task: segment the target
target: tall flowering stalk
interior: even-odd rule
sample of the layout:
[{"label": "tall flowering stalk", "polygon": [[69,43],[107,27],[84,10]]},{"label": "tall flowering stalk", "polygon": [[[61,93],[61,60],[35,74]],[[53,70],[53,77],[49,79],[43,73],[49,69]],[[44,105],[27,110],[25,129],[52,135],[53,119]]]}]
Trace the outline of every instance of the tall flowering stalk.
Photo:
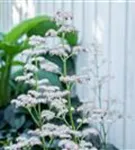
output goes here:
[{"label": "tall flowering stalk", "polygon": [[[99,45],[94,45],[91,47],[95,49],[92,62],[94,69],[88,68],[86,70],[83,74],[69,74],[67,67],[67,63],[70,58],[77,55],[80,52],[89,52],[91,51],[79,45],[71,47],[65,39],[66,34],[70,32],[76,32],[75,27],[70,24],[72,19],[71,13],[63,12],[57,12],[54,19],[59,27],[57,31],[53,29],[49,30],[45,35],[45,37],[36,36],[32,36],[29,40],[29,42],[32,47],[31,49],[25,50],[20,55],[26,59],[24,68],[23,75],[16,78],[16,81],[28,84],[30,88],[26,94],[19,95],[16,99],[12,100],[12,102],[17,108],[22,107],[26,109],[29,113],[35,124],[36,129],[30,130],[25,134],[20,135],[16,140],[16,144],[12,144],[4,149],[11,150],[31,150],[33,146],[38,145],[44,150],[50,150],[55,143],[55,149],[60,150],[97,150],[94,144],[89,139],[89,135],[100,136],[103,144],[104,144],[103,150],[106,150],[107,138],[108,131],[111,124],[121,117],[120,113],[114,109],[108,108],[108,100],[103,104],[105,102],[102,98],[102,88],[105,81],[111,77],[105,76],[100,76],[100,70],[99,72],[100,65],[98,59],[99,56],[97,52],[98,52]],[[92,89],[95,95],[95,99],[84,102],[83,101],[81,105],[74,108],[72,104],[71,96],[72,88],[76,83],[84,84],[93,81],[94,85]],[[39,70],[50,72],[58,75],[60,81],[65,85],[65,89],[63,91],[60,87],[51,84],[47,78],[39,79],[38,74]],[[55,63],[50,61],[45,58],[45,54],[48,54],[52,56],[58,56],[62,61],[62,69]],[[75,120],[74,116],[76,112],[80,114]],[[86,128],[82,128],[84,124],[88,124]],[[109,100],[110,102],[114,103],[114,100]]]},{"label": "tall flowering stalk", "polygon": [[[31,150],[33,146],[38,145],[44,150],[48,150],[56,143],[56,149],[65,150],[97,150],[91,142],[85,139],[89,133],[99,134],[99,133],[88,128],[83,130],[79,130],[85,121],[85,117],[77,119],[78,123],[76,126],[75,121],[76,121],[73,117],[73,113],[80,110],[79,108],[77,109],[73,108],[71,101],[71,92],[72,88],[75,83],[82,83],[89,80],[89,76],[87,74],[83,75],[69,75],[67,68],[67,62],[70,57],[77,55],[81,51],[87,52],[87,50],[79,45],[78,46],[70,47],[65,39],[65,34],[69,32],[74,32],[76,31],[74,27],[70,25],[72,17],[69,13],[63,12],[58,12],[54,18],[54,19],[59,27],[58,31],[52,29],[47,32],[44,37],[36,36],[32,36],[29,42],[32,47],[31,49],[26,50],[21,53],[21,56],[25,58],[26,62],[24,68],[23,75],[16,78],[16,81],[28,84],[30,88],[26,94],[19,95],[16,99],[12,100],[12,104],[13,104],[17,107],[23,107],[28,111],[32,118],[35,124],[36,129],[30,130],[25,134],[20,135],[16,140],[16,144],[12,144],[4,149],[11,150],[16,150],[20,149],[25,150]],[[50,84],[49,80],[45,78],[41,79],[38,78],[38,71],[40,70],[51,72],[56,74],[60,76],[60,81],[64,83],[66,87],[66,90],[61,90],[60,87]],[[48,60],[44,56],[48,53],[51,55],[55,55],[60,57],[63,63],[63,69],[61,70],[58,65]],[[58,37],[62,34],[62,38]],[[70,116],[68,121],[67,116]],[[52,41],[49,40],[52,39]]]},{"label": "tall flowering stalk", "polygon": [[118,119],[122,119],[123,116],[122,115],[118,108],[118,104],[116,100],[109,97],[107,99],[103,97],[103,90],[108,82],[113,79],[113,76],[110,75],[105,73],[105,68],[104,71],[102,70],[105,66],[106,63],[108,66],[108,63],[111,63],[102,58],[102,53],[100,44],[95,40],[92,44],[91,47],[91,51],[89,51],[90,56],[89,61],[91,65],[90,66],[83,69],[83,72],[89,72],[89,75],[91,79],[90,83],[91,91],[94,100],[86,102],[78,109],[80,110],[87,120],[88,124],[92,125],[96,128],[97,128],[100,133],[101,141],[103,146],[101,147],[105,150],[107,149],[109,131],[113,123],[114,124]]}]

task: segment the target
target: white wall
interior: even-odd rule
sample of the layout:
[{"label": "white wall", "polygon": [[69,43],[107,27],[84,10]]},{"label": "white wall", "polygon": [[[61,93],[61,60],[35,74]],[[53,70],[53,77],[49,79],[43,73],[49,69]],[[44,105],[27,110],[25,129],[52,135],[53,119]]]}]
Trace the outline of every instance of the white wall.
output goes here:
[{"label": "white wall", "polygon": [[[104,57],[113,62],[103,70],[103,73],[109,71],[115,78],[108,83],[105,88],[104,96],[114,98],[116,98],[121,104],[118,109],[122,111],[124,115],[135,115],[135,66],[134,68],[135,60],[135,4],[134,2],[124,3],[126,2],[113,1],[109,3],[109,1],[99,1],[95,2],[90,0],[83,3],[82,0],[64,0],[55,0],[51,1],[43,0],[38,1],[34,0],[32,10],[33,8],[33,14],[47,14],[51,15],[58,10],[62,10],[61,9],[72,12],[74,16],[74,22],[73,22],[80,32],[80,41],[85,45],[89,45],[93,39],[92,35],[93,31],[93,27],[92,26],[94,22],[96,17],[99,19],[100,30],[103,48]],[[123,150],[135,150],[135,144],[134,140],[135,138],[135,121],[128,119],[119,121],[113,125],[110,135],[110,141]],[[14,24],[18,22],[12,19],[12,3],[8,1],[2,0],[0,2],[0,31],[7,31]],[[84,99],[87,97],[91,98],[89,85],[85,86],[78,86],[77,90],[79,94],[80,98]],[[88,58],[86,54],[81,54],[81,58],[80,55],[77,60],[77,67],[80,68],[80,66],[89,65]],[[21,18],[29,17],[28,13],[27,16]],[[82,59],[82,55],[84,56]],[[29,10],[29,8],[26,9]]]}]

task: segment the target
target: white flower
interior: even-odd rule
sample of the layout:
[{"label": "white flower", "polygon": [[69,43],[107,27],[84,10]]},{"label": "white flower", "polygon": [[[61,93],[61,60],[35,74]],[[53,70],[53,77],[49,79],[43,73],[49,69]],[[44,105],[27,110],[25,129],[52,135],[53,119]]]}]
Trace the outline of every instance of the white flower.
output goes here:
[{"label": "white flower", "polygon": [[47,121],[51,120],[55,117],[55,113],[51,111],[47,110],[43,110],[41,114],[41,118],[45,119],[45,121]]},{"label": "white flower", "polygon": [[55,16],[54,19],[56,23],[58,26],[68,24],[70,23],[73,17],[72,16],[69,12],[66,12],[58,11]]},{"label": "white flower", "polygon": [[54,92],[59,90],[61,89],[57,86],[49,86],[51,85],[47,86],[43,85],[41,87],[41,84],[38,88],[39,91],[50,91]]},{"label": "white flower", "polygon": [[59,73],[60,71],[60,69],[56,64],[49,61],[47,61],[40,64],[41,69],[45,70],[49,72]]},{"label": "white flower", "polygon": [[44,47],[37,48],[36,46],[36,49],[33,50],[31,54],[31,56],[35,56],[44,55],[48,52],[48,49]]},{"label": "white flower", "polygon": [[58,31],[58,33],[65,33],[63,32],[67,33],[74,32],[76,31],[74,26],[68,25],[63,25],[65,26],[61,26]]},{"label": "white flower", "polygon": [[38,36],[32,35],[34,36],[30,37],[29,42],[30,45],[35,46],[42,44],[45,44],[46,41],[45,38],[41,37],[42,36]]},{"label": "white flower", "polygon": [[46,96],[52,98],[60,98],[64,97],[69,94],[71,93],[68,91],[57,91],[52,93],[51,91],[50,93],[46,92],[43,93],[45,97]]},{"label": "white flower", "polygon": [[45,58],[41,56],[36,56],[38,57],[34,57],[30,60],[33,62],[37,62],[35,61],[40,62],[41,62],[45,61]]},{"label": "white flower", "polygon": [[65,83],[74,83],[75,82],[82,83],[86,81],[89,81],[90,79],[88,75],[73,75],[71,76],[62,76],[60,77],[60,81],[64,82]]},{"label": "white flower", "polygon": [[66,12],[58,11],[56,14],[57,16],[62,18],[66,20],[71,19],[73,19],[72,14],[68,12]]},{"label": "white flower", "polygon": [[51,101],[50,106],[52,109],[55,108],[57,112],[57,116],[59,117],[66,114],[68,111],[68,110],[65,104],[66,104],[67,100],[66,102],[62,100],[64,99],[61,98],[59,99],[53,99],[55,100]]},{"label": "white flower", "polygon": [[18,81],[25,81],[26,79],[26,77],[24,76],[17,76],[15,80]]},{"label": "white flower", "polygon": [[71,138],[72,130],[68,127],[65,125],[58,125],[60,126],[51,123],[47,123],[45,124],[40,128],[42,129],[37,129],[33,131],[31,130],[30,132],[29,130],[29,134],[34,136],[43,137],[49,136],[55,138],[53,137],[66,138]]},{"label": "white flower", "polygon": [[33,79],[29,79],[25,80],[25,84],[31,85],[32,86],[36,86],[36,80],[32,78]]},{"label": "white flower", "polygon": [[38,70],[38,69],[35,65],[31,64],[26,64],[24,67],[25,70],[33,72],[37,72]]},{"label": "white flower", "polygon": [[92,146],[92,143],[84,141],[85,140],[81,140],[79,144],[79,150],[90,150]]},{"label": "white flower", "polygon": [[40,93],[34,90],[29,90],[28,93],[30,95],[33,97],[37,97],[36,98],[40,96]]},{"label": "white flower", "polygon": [[68,139],[64,139],[59,142],[59,147],[64,148],[66,150],[78,150],[78,145],[72,141]]},{"label": "white flower", "polygon": [[93,147],[89,150],[99,150],[97,148]]},{"label": "white flower", "polygon": [[31,79],[33,77],[33,73],[32,72],[28,72],[30,73],[25,74],[26,78],[26,80]]},{"label": "white flower", "polygon": [[20,81],[25,81],[31,79],[33,77],[33,73],[29,72],[31,73],[24,74],[26,75],[16,77],[16,79],[15,80],[19,82]]},{"label": "white flower", "polygon": [[38,80],[37,82],[39,86],[48,85],[49,84],[49,80],[47,79],[40,79],[42,80]]},{"label": "white flower", "polygon": [[80,123],[84,121],[80,118],[78,119],[77,120],[78,123]]},{"label": "white flower", "polygon": [[45,36],[49,36],[53,37],[57,36],[57,31],[53,29],[51,29],[47,31],[45,35]]},{"label": "white flower", "polygon": [[49,53],[53,56],[54,55],[58,56],[62,56],[67,57],[68,55],[66,51],[62,48],[60,47],[61,48],[57,48],[49,51]]},{"label": "white flower", "polygon": [[23,148],[26,147],[30,146],[31,147],[35,145],[41,145],[41,143],[40,139],[34,136],[32,137],[27,138],[27,137],[22,136],[21,138],[21,136],[17,138],[17,143],[15,144],[13,144],[4,148],[6,150],[18,150]]},{"label": "white flower", "polygon": [[95,136],[99,135],[99,132],[94,128],[89,127],[89,128],[84,129],[82,132],[82,136],[85,137],[89,136],[90,134],[97,135]]},{"label": "white flower", "polygon": [[82,51],[84,52],[88,52],[88,49],[85,48],[81,46],[74,46],[72,52],[73,54],[77,54]]}]

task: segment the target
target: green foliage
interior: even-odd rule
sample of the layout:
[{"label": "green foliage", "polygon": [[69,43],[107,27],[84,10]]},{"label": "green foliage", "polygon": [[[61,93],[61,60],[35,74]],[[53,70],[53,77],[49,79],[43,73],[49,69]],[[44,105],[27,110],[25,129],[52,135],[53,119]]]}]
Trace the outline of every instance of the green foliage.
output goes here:
[{"label": "green foliage", "polygon": [[31,119],[27,116],[27,111],[25,111],[25,110],[21,108],[17,109],[12,105],[10,105],[4,109],[1,109],[0,112],[0,119],[1,117],[0,126],[0,147],[5,146],[3,145],[7,145],[11,142],[9,141],[14,141],[14,140],[18,135],[22,133],[22,131],[25,132],[25,130],[29,129],[33,124]]},{"label": "green foliage", "polygon": [[5,33],[4,41],[7,42],[12,43],[17,42],[20,37],[27,33],[35,26],[42,22],[48,22],[50,19],[50,17],[46,16],[38,16],[36,17],[35,17],[31,19],[26,20],[22,22],[15,27],[9,32],[6,34]]},{"label": "green foliage", "polygon": [[45,22],[40,23],[32,28],[30,28],[32,29],[28,31],[27,36],[30,37],[33,35],[37,35],[44,36],[44,35],[49,29],[53,29],[57,30],[58,28],[55,23],[54,21],[50,20],[46,21],[48,22],[44,21]]},{"label": "green foliage", "polygon": [[12,105],[10,105],[5,109],[4,114],[4,118],[5,120],[12,128],[17,130],[22,127],[26,120],[25,115],[17,113],[15,107]]},{"label": "green foliage", "polygon": [[[50,17],[46,16],[39,16],[34,18],[26,20],[22,22],[18,25],[16,27],[12,28],[12,30],[5,34],[0,34],[0,45],[1,59],[0,61],[2,61],[5,63],[0,69],[0,106],[1,107],[5,105],[9,102],[10,96],[10,89],[11,91],[9,84],[10,76],[13,63],[14,64],[13,60],[15,55],[22,51],[23,50],[29,47],[27,39],[22,41],[19,44],[19,41],[23,35],[27,34],[27,32],[33,28],[35,26],[42,22],[48,22],[50,19]],[[17,66],[17,63],[16,64]],[[19,64],[20,66],[20,63]]]},{"label": "green foliage", "polygon": [[0,41],[0,49],[5,51],[6,54],[12,56],[16,55],[17,54],[23,50],[30,47],[28,44],[28,41],[26,40],[22,42],[17,44],[14,44],[3,41]]},{"label": "green foliage", "polygon": [[0,41],[2,41],[4,37],[4,33],[0,32]]}]

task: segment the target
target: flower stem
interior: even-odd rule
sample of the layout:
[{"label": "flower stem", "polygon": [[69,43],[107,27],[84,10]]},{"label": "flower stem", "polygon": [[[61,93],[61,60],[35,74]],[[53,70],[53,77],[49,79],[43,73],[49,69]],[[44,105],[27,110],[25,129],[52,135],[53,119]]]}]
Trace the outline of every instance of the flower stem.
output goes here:
[{"label": "flower stem", "polygon": [[[72,96],[68,95],[68,108],[70,120],[72,127],[73,130],[75,130],[74,119],[73,121],[73,116],[71,108],[72,106],[71,101],[71,97]],[[67,90],[70,91],[71,91],[70,87],[71,86],[67,85]]]},{"label": "flower stem", "polygon": [[31,111],[31,109],[27,108],[28,111],[36,125],[39,126],[39,124],[37,120]]},{"label": "flower stem", "polygon": [[[70,94],[69,94],[67,98],[68,102],[68,109],[70,121],[71,125],[73,130],[76,130],[75,125],[73,118],[73,114],[71,109],[72,105],[71,102],[71,98]],[[63,59],[63,76],[67,76],[67,59]],[[66,91],[67,89],[70,93],[71,92],[71,87],[69,83],[66,83]],[[75,138],[74,136],[74,141],[77,142],[76,136]]]}]

